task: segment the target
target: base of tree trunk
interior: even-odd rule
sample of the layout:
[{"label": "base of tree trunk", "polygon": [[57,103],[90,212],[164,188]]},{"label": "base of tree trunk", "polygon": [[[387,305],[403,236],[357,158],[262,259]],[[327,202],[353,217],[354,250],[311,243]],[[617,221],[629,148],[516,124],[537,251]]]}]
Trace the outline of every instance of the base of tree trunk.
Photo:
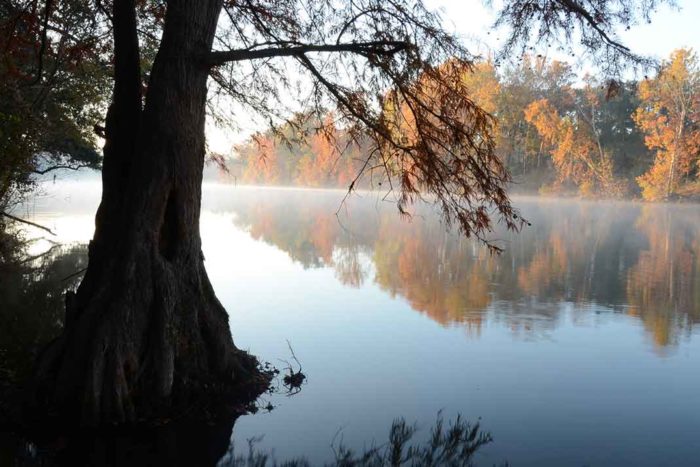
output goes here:
[{"label": "base of tree trunk", "polygon": [[250,410],[255,399],[269,388],[273,373],[263,370],[257,359],[233,344],[226,311],[215,296],[206,274],[200,254],[188,264],[170,260],[160,252],[148,247],[96,277],[86,276],[77,293],[67,293],[65,331],[40,354],[28,393],[27,413],[29,418],[40,423],[48,419],[79,426],[91,426],[142,422],[185,417],[208,418],[242,413]]},{"label": "base of tree trunk", "polygon": [[159,425],[135,424],[125,424],[95,428],[79,428],[38,432],[34,431],[28,432],[14,431],[10,443],[15,446],[19,465],[25,465],[22,461],[25,455],[22,447],[29,441],[37,448],[28,464],[35,465],[62,467],[91,466],[136,467],[168,466],[173,467],[212,467],[217,466],[222,457],[232,450],[231,439],[237,415],[226,418],[221,418],[214,421],[194,420],[174,420]]}]

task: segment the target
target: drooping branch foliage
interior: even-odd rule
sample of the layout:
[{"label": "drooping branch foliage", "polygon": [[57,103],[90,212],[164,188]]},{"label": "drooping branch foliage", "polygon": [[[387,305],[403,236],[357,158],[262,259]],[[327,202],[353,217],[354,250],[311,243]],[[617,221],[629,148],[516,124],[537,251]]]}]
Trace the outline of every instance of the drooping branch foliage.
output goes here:
[{"label": "drooping branch foliage", "polygon": [[[294,89],[310,118],[318,119],[332,109],[336,118],[334,125],[343,128],[349,143],[367,147],[366,162],[348,186],[351,191],[361,176],[367,174],[386,181],[389,187],[396,189],[398,209],[404,214],[410,202],[430,196],[439,203],[448,221],[455,221],[465,234],[482,237],[490,227],[489,209],[493,209],[513,228],[518,228],[517,216],[508,201],[504,188],[509,176],[493,151],[492,118],[470,99],[461,77],[471,68],[474,57],[455,38],[442,31],[440,18],[416,2],[327,2],[289,2],[289,7],[276,10],[270,4],[234,3],[224,7],[233,28],[221,40],[227,51],[213,52],[211,60],[215,65],[227,59],[235,62],[225,66],[231,84],[224,87],[246,97],[242,101],[274,120],[279,117],[280,103],[290,105],[288,90]],[[414,130],[410,139],[400,129],[408,125]],[[253,61],[242,68],[238,62],[247,58]],[[252,74],[252,79],[242,80],[241,73]],[[298,83],[292,82],[290,76],[298,76]],[[246,81],[251,88],[240,87]]]},{"label": "drooping branch foliage", "polygon": [[[510,31],[503,48],[505,54],[523,52],[529,49],[553,46],[572,55],[584,53],[597,65],[613,78],[619,76],[622,71],[631,64],[651,65],[651,60],[622,43],[617,31],[628,29],[642,22],[651,22],[652,14],[663,4],[675,6],[675,0],[643,0],[639,1],[617,0],[515,0],[504,2],[495,26],[507,26]],[[577,42],[581,47],[573,52]],[[493,0],[487,2],[493,4]]]},{"label": "drooping branch foliage", "polygon": [[[504,189],[511,178],[495,151],[494,120],[474,99],[463,77],[473,70],[475,58],[464,45],[442,28],[442,19],[419,2],[409,0],[337,2],[332,0],[279,2],[243,0],[225,3],[225,15],[214,53],[209,57],[218,91],[229,94],[237,103],[260,114],[272,124],[285,120],[285,112],[302,107],[306,118],[302,126],[316,121],[318,128],[330,110],[334,114],[334,126],[343,130],[344,141],[338,146],[340,153],[353,145],[369,148],[349,186],[351,192],[365,175],[391,190],[402,214],[413,201],[430,200],[440,205],[446,221],[456,223],[464,234],[485,240],[494,218],[517,230],[522,222],[511,205]],[[578,34],[585,49],[609,66],[607,71],[619,71],[625,65],[644,61],[617,40],[614,31],[648,16],[660,2],[644,0],[629,7],[629,2],[611,1],[576,2],[570,1],[505,2],[496,25],[510,27],[511,36],[504,49],[509,53],[533,39],[571,41]]]},{"label": "drooping branch foliage", "polygon": [[[322,127],[325,116],[332,111],[335,125],[347,136],[337,149],[342,155],[353,146],[369,148],[348,186],[351,192],[365,176],[391,190],[401,212],[407,212],[409,204],[422,199],[440,204],[447,222],[455,222],[464,234],[484,239],[496,220],[517,230],[521,221],[504,192],[510,176],[495,150],[493,117],[475,101],[462,77],[473,70],[475,58],[460,40],[443,30],[441,17],[416,0],[311,1],[225,0],[222,6],[214,49],[205,56],[191,57],[211,69],[212,86],[209,103],[210,115],[219,123],[239,123],[254,114],[274,127],[297,122],[289,116],[302,108],[307,119],[301,124]],[[664,0],[626,2],[619,0],[544,0],[503,2],[496,26],[509,28],[510,34],[503,51],[510,54],[535,43],[570,44],[577,40],[610,73],[619,72],[624,65],[645,61],[618,40],[615,31],[646,19]],[[100,0],[90,6],[68,0],[12,2],[5,23],[11,25],[14,12],[32,12],[31,36],[33,60],[25,60],[34,70],[27,79],[43,83],[52,68],[47,56],[63,42],[80,44],[82,63],[113,65],[111,35],[114,18],[111,3]],[[147,85],[168,6],[165,2],[152,0],[135,2],[143,86]],[[58,13],[70,8],[88,16],[85,20]],[[27,152],[37,154],[48,145],[40,143]],[[100,119],[90,118],[91,122],[101,127]]]},{"label": "drooping branch foliage", "polygon": [[0,114],[0,208],[6,209],[33,189],[33,174],[41,175],[59,169],[74,169],[86,166],[97,167],[99,163],[96,141],[93,134],[93,126],[99,123],[109,94],[108,64],[106,58],[108,33],[104,35],[106,28],[99,15],[95,16],[92,8],[82,2],[63,0],[41,2],[36,0],[8,0],[0,4]]}]

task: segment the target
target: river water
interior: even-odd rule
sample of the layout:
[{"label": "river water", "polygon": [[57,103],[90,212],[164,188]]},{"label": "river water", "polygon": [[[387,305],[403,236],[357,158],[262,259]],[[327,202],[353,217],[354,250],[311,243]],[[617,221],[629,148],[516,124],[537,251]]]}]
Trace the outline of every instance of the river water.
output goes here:
[{"label": "river water", "polygon": [[[700,206],[519,198],[513,199],[531,225],[518,234],[497,228],[492,236],[506,251],[494,257],[483,246],[449,231],[432,209],[419,206],[410,219],[399,217],[395,206],[373,193],[358,194],[341,205],[343,191],[239,187],[205,184],[201,225],[205,263],[218,296],[228,310],[235,344],[283,369],[290,358],[289,340],[308,380],[296,396],[269,395],[259,405],[271,404],[275,409],[239,418],[233,431],[233,446],[247,449],[247,439],[258,438],[256,446],[281,460],[304,455],[313,465],[332,459],[331,443],[341,438],[345,445],[357,449],[385,440],[392,420],[400,416],[419,427],[418,438],[425,437],[439,410],[447,420],[459,414],[489,430],[495,440],[476,456],[479,466],[507,461],[516,466],[683,466],[698,465],[700,454]],[[71,255],[60,270],[65,274],[84,266],[84,244],[91,238],[100,185],[90,182],[64,182],[46,186],[46,194],[26,206],[22,213],[52,228]],[[41,241],[33,243],[31,254],[49,246]]]}]

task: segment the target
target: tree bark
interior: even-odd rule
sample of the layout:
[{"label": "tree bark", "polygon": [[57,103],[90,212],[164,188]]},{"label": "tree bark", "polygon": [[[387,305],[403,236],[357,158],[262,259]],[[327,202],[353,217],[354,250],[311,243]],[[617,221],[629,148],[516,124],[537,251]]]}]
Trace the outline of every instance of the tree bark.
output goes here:
[{"label": "tree bark", "polygon": [[681,109],[679,121],[674,140],[674,145],[671,160],[667,182],[666,193],[666,200],[670,199],[674,191],[674,181],[679,150],[679,147],[683,138],[683,132],[686,115],[685,105],[681,104]]},{"label": "tree bark", "polygon": [[84,424],[124,422],[168,415],[214,397],[234,397],[241,401],[255,397],[267,387],[269,379],[258,370],[257,359],[234,347],[226,312],[216,297],[204,267],[199,229],[202,174],[205,152],[204,130],[208,67],[203,60],[211,49],[222,1],[218,0],[171,0],[168,4],[161,44],[152,68],[144,109],[142,103],[134,0],[114,0],[115,82],[113,101],[107,116],[102,200],[96,218],[96,232],[90,246],[88,270],[76,294],[67,295],[65,331],[39,358],[31,393],[31,407],[41,415],[53,410],[58,417],[78,419]]}]

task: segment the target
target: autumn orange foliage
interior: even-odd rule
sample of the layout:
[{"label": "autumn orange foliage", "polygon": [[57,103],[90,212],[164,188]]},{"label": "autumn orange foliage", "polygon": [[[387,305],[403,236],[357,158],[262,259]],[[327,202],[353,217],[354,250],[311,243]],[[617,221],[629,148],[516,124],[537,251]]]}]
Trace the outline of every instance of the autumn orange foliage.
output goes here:
[{"label": "autumn orange foliage", "polygon": [[648,200],[658,200],[671,198],[692,173],[696,173],[700,162],[700,71],[696,54],[688,49],[681,49],[673,52],[669,61],[665,62],[657,77],[643,81],[638,88],[641,104],[634,115],[635,120],[645,134],[645,143],[651,149],[656,151],[656,157],[651,168],[637,179],[642,190],[642,196]]},{"label": "autumn orange foliage", "polygon": [[[239,151],[243,181],[248,183],[291,184],[316,187],[369,188],[404,187],[409,195],[425,189],[427,168],[435,166],[450,173],[467,170],[467,159],[452,159],[444,141],[423,135],[426,126],[436,126],[438,115],[449,112],[474,129],[470,140],[476,148],[494,144],[497,156],[515,178],[516,188],[529,181],[527,190],[592,197],[618,198],[630,195],[656,201],[684,195],[693,196],[700,181],[700,83],[697,58],[691,50],[682,49],[674,52],[656,77],[637,83],[604,82],[585,75],[582,85],[576,85],[570,66],[562,62],[525,56],[518,67],[499,71],[491,60],[487,60],[464,66],[449,61],[435,70],[436,77],[424,75],[403,93],[420,95],[436,108],[420,109],[397,90],[387,92],[382,101],[382,124],[402,150],[389,144],[372,153],[349,134],[347,128],[338,125],[332,113],[313,125],[281,129],[282,139],[273,134],[259,135]],[[450,98],[439,85],[440,75],[459,73],[459,86],[483,113],[473,114],[466,107],[458,112],[450,107]],[[406,157],[402,151],[411,150],[421,144],[430,146],[428,159]],[[500,174],[503,170],[494,160],[485,165]],[[356,178],[364,169],[370,177]],[[305,134],[297,139],[295,131]]]},{"label": "autumn orange foliage", "polygon": [[[591,112],[588,121],[582,111],[569,115],[561,116],[555,107],[546,99],[541,99],[530,104],[525,110],[525,119],[535,127],[549,151],[557,174],[559,184],[570,183],[576,186],[582,195],[589,195],[597,193],[610,197],[618,197],[624,194],[624,186],[614,178],[612,160],[602,147],[595,124],[595,112]],[[590,91],[584,94],[586,103],[595,108],[596,95]]]}]

